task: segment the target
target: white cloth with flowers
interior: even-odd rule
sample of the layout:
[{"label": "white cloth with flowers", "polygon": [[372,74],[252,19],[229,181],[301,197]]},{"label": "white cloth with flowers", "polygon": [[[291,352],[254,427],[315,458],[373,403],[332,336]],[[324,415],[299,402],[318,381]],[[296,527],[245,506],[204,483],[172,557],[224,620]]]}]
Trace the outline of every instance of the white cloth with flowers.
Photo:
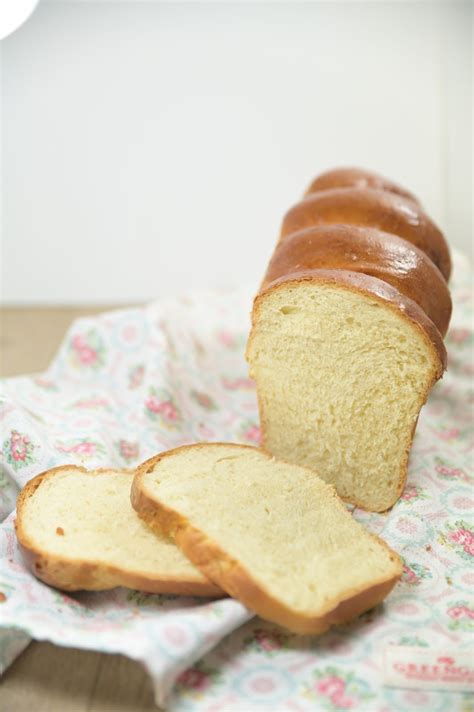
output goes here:
[{"label": "white cloth with flowers", "polygon": [[467,264],[459,255],[455,262],[453,323],[448,337],[449,371],[433,391],[421,415],[411,459],[409,482],[399,503],[386,516],[354,510],[355,517],[386,539],[404,557],[405,574],[384,605],[349,624],[319,637],[302,638],[259,620],[235,600],[212,601],[146,594],[122,589],[100,593],[61,594],[38,581],[25,569],[16,547],[12,512],[18,490],[38,472],[59,464],[73,462],[89,466],[131,466],[164,449],[200,440],[226,440],[257,444],[259,436],[255,391],[242,356],[249,326],[250,290],[203,294],[162,301],[145,307],[110,312],[74,322],[49,369],[43,375],[4,379],[2,386],[1,417],[2,472],[0,490],[3,523],[0,529],[0,669],[4,670],[32,638],[99,651],[120,652],[142,662],[153,678],[158,703],[173,711],[338,710],[455,712],[469,709],[466,694],[437,690],[408,690],[384,687],[381,670],[384,647],[390,644],[440,649],[467,650],[474,625],[472,558],[474,553],[472,474],[469,470],[471,441],[469,400],[472,396],[472,305],[468,286],[472,277]]}]

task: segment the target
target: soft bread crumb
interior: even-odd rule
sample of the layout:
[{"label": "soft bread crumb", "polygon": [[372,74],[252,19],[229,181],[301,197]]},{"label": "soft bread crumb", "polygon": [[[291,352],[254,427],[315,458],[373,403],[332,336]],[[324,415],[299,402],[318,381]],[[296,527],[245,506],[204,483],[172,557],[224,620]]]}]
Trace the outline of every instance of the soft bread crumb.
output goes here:
[{"label": "soft bread crumb", "polygon": [[[144,464],[135,479],[133,491],[147,501],[147,506],[156,505],[156,518],[170,530],[177,531],[177,542],[194,562],[229,593],[235,594],[230,580],[236,568],[244,569],[247,582],[242,588],[249,591],[254,587],[302,620],[320,617],[346,599],[381,582],[393,581],[386,593],[401,573],[401,563],[396,554],[353,519],[330,485],[326,484],[308,469],[277,461],[256,448],[221,444],[202,444],[179,448]],[[254,592],[238,597],[264,617],[268,617],[267,605],[260,605]],[[285,621],[269,618],[284,625]],[[140,497],[134,496],[133,501],[140,502]]]},{"label": "soft bread crumb", "polygon": [[304,282],[293,282],[270,291],[259,299],[247,352],[251,375],[256,380],[265,448],[277,457],[315,469],[324,480],[335,485],[340,496],[369,510],[382,511],[393,505],[398,497],[405,478],[408,453],[419,412],[440,366],[434,348],[416,325],[402,313],[367,294],[332,284]]},{"label": "soft bread crumb", "polygon": [[[85,589],[96,590],[122,585],[160,592],[160,580],[167,582],[162,588],[166,592],[206,595],[199,587],[215,588],[189,561],[169,538],[154,534],[137,515],[130,503],[130,492],[133,476],[132,472],[108,470],[89,471],[73,466],[65,466],[40,475],[28,484],[20,495],[18,503],[16,528],[19,541],[27,555],[32,557],[31,566],[40,578],[55,586],[69,590]],[[197,584],[197,590],[192,589],[193,584]]]}]

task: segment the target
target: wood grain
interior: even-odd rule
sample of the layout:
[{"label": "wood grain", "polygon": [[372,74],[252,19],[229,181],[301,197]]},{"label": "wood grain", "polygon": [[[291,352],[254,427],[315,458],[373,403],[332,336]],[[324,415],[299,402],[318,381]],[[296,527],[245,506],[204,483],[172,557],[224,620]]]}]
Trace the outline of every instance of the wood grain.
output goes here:
[{"label": "wood grain", "polygon": [[152,685],[144,669],[138,663],[119,655],[107,655],[95,652],[57,647],[49,643],[32,642],[6,673],[0,687],[0,707],[3,712],[127,712],[157,711],[153,701]]},{"label": "wood grain", "polygon": [[[32,642],[6,672],[0,684],[0,708],[2,712],[141,712],[147,710],[158,710],[154,704],[152,685],[141,664],[119,655],[106,655],[101,653],[58,647],[46,642]],[[54,355],[70,323],[76,318],[104,311],[105,307],[45,307],[19,308],[9,307],[0,310],[0,372],[3,377],[43,371]]]},{"label": "wood grain", "polygon": [[11,376],[39,372],[47,368],[68,328],[74,319],[85,316],[90,316],[111,309],[117,308],[116,306],[98,307],[5,307],[0,310],[0,376]]}]

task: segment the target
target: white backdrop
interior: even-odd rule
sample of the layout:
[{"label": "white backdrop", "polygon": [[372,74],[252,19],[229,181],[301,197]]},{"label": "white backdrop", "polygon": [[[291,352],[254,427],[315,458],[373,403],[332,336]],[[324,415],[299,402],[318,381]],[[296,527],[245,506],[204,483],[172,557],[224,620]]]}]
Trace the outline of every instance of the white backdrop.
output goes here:
[{"label": "white backdrop", "polygon": [[32,19],[2,43],[3,207],[3,296],[6,303],[131,302],[211,286],[258,282],[269,258],[283,213],[300,195],[313,175],[333,165],[362,165],[387,174],[415,192],[455,245],[467,251],[471,240],[472,100],[472,7],[470,3],[269,3],[49,2],[42,0]]}]

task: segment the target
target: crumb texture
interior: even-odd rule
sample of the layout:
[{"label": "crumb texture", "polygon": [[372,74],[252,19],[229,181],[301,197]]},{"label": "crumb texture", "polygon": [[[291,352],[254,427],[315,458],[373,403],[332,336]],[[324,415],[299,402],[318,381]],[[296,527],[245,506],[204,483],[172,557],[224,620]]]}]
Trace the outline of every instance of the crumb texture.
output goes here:
[{"label": "crumb texture", "polygon": [[[189,526],[198,531],[219,547],[226,554],[219,564],[223,568],[233,560],[243,566],[254,583],[288,609],[309,618],[331,609],[340,601],[381,581],[386,581],[400,574],[399,558],[392,551],[355,521],[335,493],[334,488],[329,486],[308,469],[278,461],[258,449],[227,445],[208,444],[181,448],[162,458],[146,473],[140,475],[140,486],[147,497],[177,514],[184,528]],[[252,598],[243,601],[252,608]],[[265,609],[257,611],[265,617]]]},{"label": "crumb texture", "polygon": [[45,477],[32,495],[24,499],[21,509],[21,531],[24,542],[49,556],[63,557],[69,561],[88,562],[121,568],[136,575],[155,577],[162,575],[168,578],[201,579],[201,575],[175,545],[168,539],[155,535],[137,515],[130,504],[130,490],[133,479],[132,473],[114,471],[86,472],[73,468],[65,468],[51,476]]},{"label": "crumb texture", "polygon": [[306,281],[283,284],[260,297],[254,310],[254,321],[247,352],[251,376],[256,380],[265,448],[276,457],[314,469],[326,482],[333,483],[341,496],[369,510],[383,511],[395,503],[406,472],[407,456],[419,412],[439,367],[434,349],[422,330],[402,313],[368,294],[348,289],[338,285]]}]

